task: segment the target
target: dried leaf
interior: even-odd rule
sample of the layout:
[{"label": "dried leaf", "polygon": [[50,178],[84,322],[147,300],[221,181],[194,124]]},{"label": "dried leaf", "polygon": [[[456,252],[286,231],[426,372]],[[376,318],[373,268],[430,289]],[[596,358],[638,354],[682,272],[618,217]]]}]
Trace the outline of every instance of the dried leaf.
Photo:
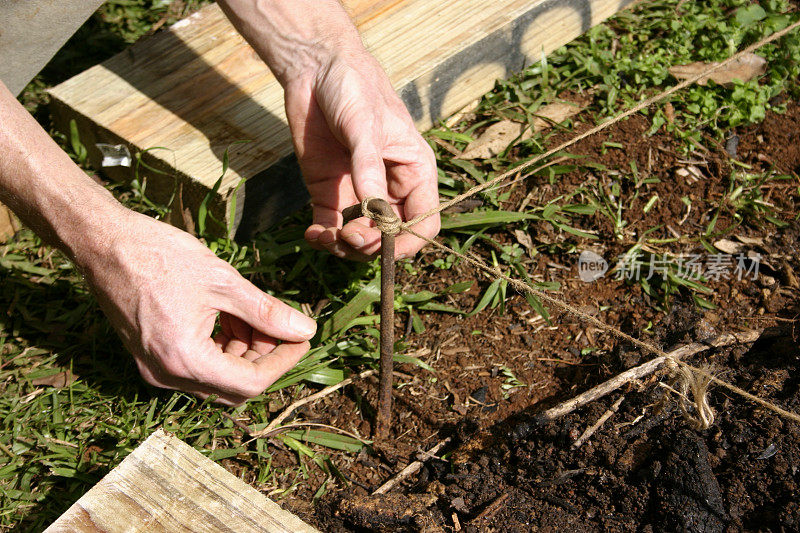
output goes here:
[{"label": "dried leaf", "polygon": [[[700,85],[706,85],[709,79],[728,88],[733,85],[734,80],[746,82],[765,73],[767,69],[767,60],[757,55],[749,53],[708,75],[702,77],[696,82]],[[689,79],[719,64],[718,62],[709,63],[703,62],[696,62],[684,65],[677,65],[669,68],[669,73],[679,80]]]},{"label": "dried leaf", "polygon": [[675,112],[674,107],[671,102],[667,102],[664,107],[664,112],[665,118],[669,124],[673,124],[675,120]]},{"label": "dried leaf", "polygon": [[446,214],[455,214],[468,212],[472,211],[477,208],[483,206],[484,202],[479,198],[467,198],[454,205],[443,210],[442,212]]},{"label": "dried leaf", "polygon": [[680,167],[675,170],[676,177],[684,179],[690,183],[694,183],[699,180],[704,179],[702,172],[699,168],[694,165],[690,165],[685,167]]},{"label": "dried leaf", "polygon": [[532,239],[528,233],[519,229],[515,229],[513,232],[516,238],[521,245],[525,247],[528,251],[533,252],[535,249]]},{"label": "dried leaf", "polygon": [[571,117],[581,112],[586,107],[575,103],[565,102],[556,102],[544,106],[535,113],[536,118],[533,124],[534,133],[550,128],[554,124],[558,124]]},{"label": "dried leaf", "polygon": [[521,135],[526,125],[509,120],[504,120],[490,126],[475,140],[467,145],[463,152],[458,157],[461,159],[487,159],[495,156],[503,152],[515,139]]},{"label": "dried leaf", "polygon": [[[510,120],[503,120],[488,127],[478,138],[470,142],[458,158],[463,159],[488,159],[501,153],[514,141],[520,142],[529,139],[532,135],[531,129],[526,125]],[[532,126],[534,132],[543,131],[579,113],[586,107],[585,103],[555,102],[544,106],[537,110]]]},{"label": "dried leaf", "polygon": [[169,220],[171,224],[186,231],[192,235],[197,237],[194,220],[190,209],[184,206],[183,197],[183,182],[179,183],[177,192],[172,204],[172,209],[169,215]]},{"label": "dried leaf", "polygon": [[749,237],[741,235],[735,235],[736,239],[743,243],[747,245],[763,246],[764,244],[763,238],[759,237]]},{"label": "dried leaf", "polygon": [[49,376],[34,379],[31,383],[35,386],[51,386],[57,388],[61,388],[66,387],[73,383],[78,377],[70,371],[66,370]]},{"label": "dried leaf", "polygon": [[732,255],[740,252],[743,248],[742,244],[731,241],[727,239],[722,239],[714,242],[714,247],[724,253]]}]

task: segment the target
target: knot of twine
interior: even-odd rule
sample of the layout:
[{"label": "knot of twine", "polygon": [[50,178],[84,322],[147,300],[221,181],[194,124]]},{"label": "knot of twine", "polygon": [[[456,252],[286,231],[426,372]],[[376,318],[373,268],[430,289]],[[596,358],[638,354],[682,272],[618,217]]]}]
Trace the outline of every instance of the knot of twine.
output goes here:
[{"label": "knot of twine", "polygon": [[695,429],[700,430],[708,429],[714,422],[715,414],[708,401],[708,389],[714,377],[705,369],[697,369],[672,357],[667,357],[666,366],[673,378],[677,390],[667,387],[678,395],[678,405],[684,417]]},{"label": "knot of twine", "polygon": [[368,207],[369,202],[379,198],[373,197],[366,197],[361,203],[361,211],[363,216],[372,219],[375,223],[377,227],[382,233],[390,235],[395,235],[399,233],[402,225],[402,222],[396,214],[390,210],[386,213]]}]

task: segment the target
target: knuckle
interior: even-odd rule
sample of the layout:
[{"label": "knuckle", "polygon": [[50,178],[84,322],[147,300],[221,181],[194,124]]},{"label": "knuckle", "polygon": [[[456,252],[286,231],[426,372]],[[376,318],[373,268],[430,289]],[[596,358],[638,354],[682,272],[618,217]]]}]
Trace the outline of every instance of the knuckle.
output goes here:
[{"label": "knuckle", "polygon": [[243,386],[242,393],[249,398],[253,398],[261,395],[264,391],[270,384],[265,384],[253,382]]},{"label": "knuckle", "polygon": [[215,261],[206,271],[207,282],[214,291],[223,294],[230,294],[238,287],[237,278],[232,271],[232,266],[223,261]]},{"label": "knuckle", "polygon": [[267,295],[263,294],[258,296],[257,311],[257,318],[263,323],[270,323],[275,320],[278,310],[278,301]]}]

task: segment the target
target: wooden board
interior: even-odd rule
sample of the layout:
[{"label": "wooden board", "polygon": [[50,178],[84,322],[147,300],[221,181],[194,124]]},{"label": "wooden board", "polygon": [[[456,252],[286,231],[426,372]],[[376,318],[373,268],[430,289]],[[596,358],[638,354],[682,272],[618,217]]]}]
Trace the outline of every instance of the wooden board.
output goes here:
[{"label": "wooden board", "polygon": [[5,242],[16,233],[19,228],[19,224],[13,212],[6,206],[0,203],[0,244]]},{"label": "wooden board", "polygon": [[[182,184],[182,204],[193,212],[221,174],[221,156],[232,142],[246,139],[254,142],[231,147],[231,168],[223,179],[214,206],[218,215],[227,216],[242,235],[260,230],[308,199],[291,156],[292,146],[285,115],[281,87],[258,57],[236,32],[216,5],[212,5],[111,59],[51,89],[55,121],[65,131],[73,118],[95,164],[101,159],[94,143],[126,143],[133,150],[164,147],[144,153],[145,161],[174,175]],[[384,0],[344,0],[369,50],[377,56],[420,129],[425,129],[491,89],[495,81],[540,60],[543,52],[549,53],[630,4],[628,0]],[[151,175],[147,190],[163,200],[175,190],[173,179]],[[248,181],[237,189],[242,177]],[[235,213],[231,200],[236,194]]]},{"label": "wooden board", "polygon": [[177,438],[160,430],[148,438],[114,469],[64,513],[46,532],[78,533],[83,532],[159,532],[312,533],[317,531]]}]

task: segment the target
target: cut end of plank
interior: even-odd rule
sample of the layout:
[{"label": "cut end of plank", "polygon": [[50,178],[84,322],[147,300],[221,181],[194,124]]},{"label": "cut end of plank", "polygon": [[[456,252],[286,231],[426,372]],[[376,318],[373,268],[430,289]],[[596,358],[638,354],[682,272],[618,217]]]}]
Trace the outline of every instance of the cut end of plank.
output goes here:
[{"label": "cut end of plank", "polygon": [[113,470],[84,495],[45,531],[50,532],[105,532],[109,533],[139,531],[234,531],[244,533],[317,533],[319,532],[173,435],[158,429]]}]

